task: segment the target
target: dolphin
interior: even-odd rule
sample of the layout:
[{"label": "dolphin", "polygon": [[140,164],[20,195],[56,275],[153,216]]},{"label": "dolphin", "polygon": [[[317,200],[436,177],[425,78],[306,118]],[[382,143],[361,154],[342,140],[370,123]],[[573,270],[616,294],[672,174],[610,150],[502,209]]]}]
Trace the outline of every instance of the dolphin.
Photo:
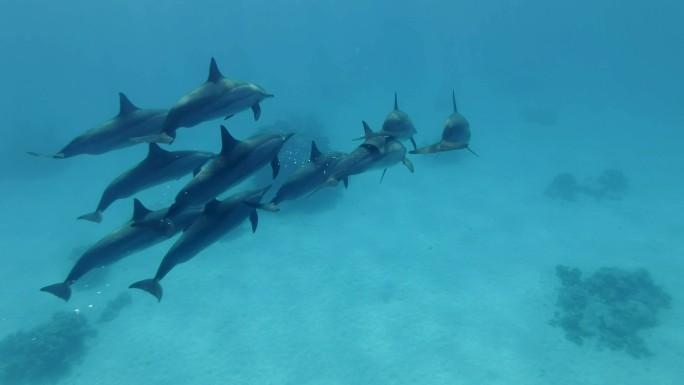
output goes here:
[{"label": "dolphin", "polygon": [[272,94],[267,93],[262,87],[252,83],[232,80],[225,77],[220,71],[214,58],[212,56],[207,81],[178,100],[170,110],[163,124],[162,133],[156,137],[142,139],[166,143],[172,143],[175,138],[177,129],[181,127],[193,127],[205,121],[221,118],[227,119],[244,110],[251,108],[253,112],[254,120],[258,120],[261,114],[260,102],[267,98],[273,98]]},{"label": "dolphin", "polygon": [[225,126],[221,126],[221,132],[222,148],[220,154],[212,160],[179,191],[165,218],[169,220],[186,208],[205,204],[253,174],[268,163],[271,163],[273,179],[278,175],[280,166],[278,158],[278,153],[285,143],[294,134],[290,133],[260,133],[241,141],[231,136]]},{"label": "dolphin", "polygon": [[465,117],[458,113],[456,104],[454,91],[452,90],[453,113],[445,120],[441,141],[436,143],[410,151],[411,154],[424,154],[442,152],[463,149],[467,149],[476,156],[478,156],[469,146],[471,136],[471,132],[469,123]]},{"label": "dolphin", "polygon": [[141,109],[132,104],[125,94],[119,92],[120,108],[118,115],[96,127],[90,129],[78,136],[56,153],[52,154],[41,153],[29,151],[30,155],[59,159],[72,157],[78,155],[84,154],[99,155],[114,150],[132,146],[140,142],[133,138],[144,137],[149,137],[160,133],[168,111],[164,109]]},{"label": "dolphin", "polygon": [[73,267],[63,282],[47,286],[40,289],[41,291],[48,292],[66,301],[70,300],[71,292],[70,286],[88,272],[96,268],[112,264],[138,251],[148,248],[169,238],[188,226],[201,214],[201,209],[187,210],[176,218],[177,229],[170,233],[151,227],[135,227],[131,225],[139,220],[160,218],[165,215],[168,208],[155,211],[148,210],[139,200],[134,199],[134,209],[132,219],[104,237],[84,252]]},{"label": "dolphin", "polygon": [[310,194],[309,196],[323,188],[336,186],[340,180],[346,181],[349,176],[363,173],[375,169],[384,169],[381,179],[381,182],[385,174],[387,168],[401,162],[413,173],[414,169],[413,165],[410,160],[406,157],[406,149],[402,143],[393,137],[376,136],[365,121],[363,121],[364,131],[368,139],[348,155],[342,158],[337,164],[326,181]]},{"label": "dolphin", "polygon": [[129,197],[138,192],[168,181],[178,179],[189,173],[197,174],[205,163],[217,155],[210,152],[198,151],[180,151],[170,152],[162,149],[155,143],[149,143],[148,157],[120,175],[107,186],[103,193],[95,211],[78,217],[78,219],[83,219],[98,223],[102,221],[102,213],[116,200]]},{"label": "dolphin", "polygon": [[217,241],[227,233],[236,228],[248,218],[251,222],[253,232],[257,230],[258,219],[257,208],[262,208],[270,211],[277,210],[269,208],[259,202],[270,186],[257,190],[245,191],[237,193],[222,201],[215,199],[206,204],[203,212],[183,233],[165,255],[154,277],[133,283],[129,287],[143,290],[151,294],[161,301],[163,290],[160,282],[175,266],[186,262]]},{"label": "dolphin", "polygon": [[[311,149],[310,160],[290,175],[277,192],[275,196],[270,203],[276,205],[285,200],[293,200],[302,196],[310,192],[327,180],[334,168],[346,154],[341,152],[333,151],[321,154],[314,141],[311,142]],[[345,184],[347,183],[345,178]]]},{"label": "dolphin", "polygon": [[[383,123],[381,130],[373,133],[372,136],[384,136],[393,137],[396,139],[409,139],[415,149],[417,148],[416,143],[413,137],[416,133],[416,130],[410,117],[403,111],[399,110],[397,100],[397,94],[395,91],[394,98],[394,108],[386,117]],[[354,139],[355,140],[368,139],[368,137],[365,136]]]}]

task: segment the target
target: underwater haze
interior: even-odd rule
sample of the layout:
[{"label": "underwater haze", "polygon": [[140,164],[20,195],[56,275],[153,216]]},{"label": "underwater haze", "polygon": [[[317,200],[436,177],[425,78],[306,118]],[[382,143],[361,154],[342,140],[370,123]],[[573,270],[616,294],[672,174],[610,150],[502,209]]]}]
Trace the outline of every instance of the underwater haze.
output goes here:
[{"label": "underwater haze", "polygon": [[[684,253],[684,76],[684,2],[671,0],[639,1],[446,0],[406,1],[271,0],[231,1],[68,1],[4,0],[0,4],[0,109],[3,119],[0,144],[0,259],[0,384],[108,385],[113,384],[476,384],[679,384],[684,375],[683,289]],[[274,96],[261,102],[261,116],[256,122],[251,110],[178,130],[177,139],[163,149],[221,151],[220,124],[241,140],[263,130],[278,129],[296,133],[281,151],[281,174],[273,181],[269,165],[220,197],[273,183],[267,200],[308,155],[312,139],[324,150],[355,151],[365,122],[378,131],[398,94],[398,107],[412,118],[419,148],[439,141],[455,95],[458,111],[470,122],[470,149],[407,156],[416,170],[412,174],[401,164],[351,176],[347,190],[341,184],[280,205],[280,212],[260,211],[256,233],[246,222],[167,275],[162,301],[128,285],[152,276],[177,236],[92,272],[73,284],[68,303],[39,289],[63,280],[85,249],[132,218],[133,197],[114,201],[100,224],[75,219],[95,208],[104,189],[115,177],[147,156],[147,145],[141,144],[101,154],[50,160],[26,152],[55,153],[76,136],[119,114],[119,91],[141,109],[167,109],[206,80],[212,56],[225,77],[257,83]],[[134,195],[153,211],[169,206],[192,174]],[[288,164],[285,153],[300,157]]]}]

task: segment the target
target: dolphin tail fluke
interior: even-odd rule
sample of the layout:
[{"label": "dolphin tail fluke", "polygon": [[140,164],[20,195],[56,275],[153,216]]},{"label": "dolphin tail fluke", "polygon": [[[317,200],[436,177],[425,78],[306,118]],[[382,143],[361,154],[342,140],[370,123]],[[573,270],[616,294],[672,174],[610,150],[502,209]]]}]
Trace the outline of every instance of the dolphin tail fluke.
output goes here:
[{"label": "dolphin tail fluke", "polygon": [[158,279],[146,279],[134,283],[129,286],[129,288],[133,288],[142,290],[154,296],[160,302],[162,298],[163,294],[163,289]]},{"label": "dolphin tail fluke", "polygon": [[27,151],[28,154],[33,156],[40,157],[57,159],[61,159],[65,158],[65,157],[64,153],[56,153],[52,154],[46,153],[42,153],[30,151]]},{"label": "dolphin tail fluke", "polygon": [[44,287],[40,289],[40,291],[47,292],[52,294],[62,299],[67,303],[70,298],[71,294],[71,290],[70,286],[66,281],[61,283],[55,284]]},{"label": "dolphin tail fluke", "polygon": [[411,143],[412,143],[414,150],[417,150],[417,145],[414,138],[413,137],[412,135],[410,138],[409,137]]},{"label": "dolphin tail fluke", "polygon": [[160,134],[147,136],[137,137],[130,138],[129,140],[135,143],[153,143],[172,144],[175,139],[175,135],[170,135],[166,133],[162,133]]},{"label": "dolphin tail fluke", "polygon": [[404,157],[403,161],[402,161],[405,167],[412,173],[414,173],[414,167],[412,162],[406,157]]},{"label": "dolphin tail fluke", "polygon": [[94,211],[94,212],[82,215],[77,218],[77,219],[81,220],[79,219],[90,221],[96,223],[100,223],[102,220],[102,212],[98,210]]}]

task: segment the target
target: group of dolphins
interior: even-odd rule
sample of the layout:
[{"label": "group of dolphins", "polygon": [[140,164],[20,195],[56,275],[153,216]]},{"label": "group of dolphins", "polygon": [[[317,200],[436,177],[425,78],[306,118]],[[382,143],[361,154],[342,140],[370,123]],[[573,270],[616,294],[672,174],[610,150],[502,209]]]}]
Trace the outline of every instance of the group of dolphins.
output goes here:
[{"label": "group of dolphins", "polygon": [[463,149],[468,149],[471,135],[468,121],[457,111],[455,97],[452,91],[453,111],[445,121],[441,141],[418,149],[413,138],[416,131],[410,117],[398,108],[396,92],[393,110],[387,115],[381,130],[375,132],[363,121],[363,143],[348,154],[335,151],[321,153],[312,141],[309,161],[289,176],[269,203],[261,202],[269,187],[235,193],[221,201],[216,198],[270,163],[274,180],[278,176],[280,165],[277,154],[293,133],[260,133],[243,140],[235,139],[224,126],[220,127],[222,147],[219,154],[200,151],[166,151],[156,143],[172,144],[180,127],[194,127],[202,122],[219,118],[227,119],[241,111],[252,109],[255,121],[261,116],[261,101],[274,97],[256,84],[232,80],[223,76],[212,57],[207,81],[184,96],[170,109],[141,109],[132,104],[124,94],[120,93],[120,110],[117,116],[79,135],[55,154],[29,153],[36,156],[67,158],[82,154],[100,154],[141,143],[148,143],[149,151],[146,158],[113,180],[106,188],[95,211],[78,218],[100,223],[105,210],[116,200],[129,197],[145,189],[192,173],[193,177],[178,193],[171,207],[153,211],[134,198],[133,218],[93,245],[82,254],[63,282],[40,288],[66,301],[71,298],[71,285],[91,270],[111,264],[127,256],[161,242],[183,231],[181,235],[165,255],[154,277],[133,283],[130,287],[146,291],[161,301],[163,291],[160,282],[176,265],[186,262],[249,218],[253,232],[257,227],[259,209],[276,213],[281,202],[311,195],[323,188],[337,185],[341,180],[347,187],[349,176],[377,169],[384,169],[402,162],[412,173],[414,169],[401,140],[410,140],[414,147],[410,154],[424,154]]}]

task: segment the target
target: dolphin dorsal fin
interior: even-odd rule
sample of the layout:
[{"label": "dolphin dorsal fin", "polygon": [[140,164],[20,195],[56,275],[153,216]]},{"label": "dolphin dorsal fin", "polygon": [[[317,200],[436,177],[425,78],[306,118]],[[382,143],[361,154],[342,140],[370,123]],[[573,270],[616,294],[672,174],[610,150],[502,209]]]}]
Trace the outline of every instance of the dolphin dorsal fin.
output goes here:
[{"label": "dolphin dorsal fin", "polygon": [[134,222],[138,222],[143,220],[148,214],[152,212],[152,211],[147,208],[136,198],[134,200],[134,206],[132,220]]},{"label": "dolphin dorsal fin", "polygon": [[372,135],[373,133],[372,129],[371,129],[367,123],[368,122],[362,121],[363,126],[364,128],[364,132],[367,137]]},{"label": "dolphin dorsal fin", "polygon": [[221,139],[222,143],[221,154],[225,154],[233,150],[240,142],[240,141],[234,138],[228,131],[225,126],[221,125]]},{"label": "dolphin dorsal fin", "polygon": [[129,114],[135,111],[140,110],[141,109],[132,104],[125,94],[120,92],[119,94],[120,102],[120,108],[119,115],[122,116],[128,114]]},{"label": "dolphin dorsal fin", "polygon": [[321,154],[315,143],[315,141],[312,141],[311,146],[310,160],[312,163],[316,161]]},{"label": "dolphin dorsal fin", "polygon": [[394,110],[399,110],[397,100],[397,94],[395,90],[394,97]]},{"label": "dolphin dorsal fin", "polygon": [[224,78],[224,77],[220,71],[214,58],[212,57],[211,59],[208,78],[206,82],[217,82]]},{"label": "dolphin dorsal fin", "polygon": [[208,216],[211,216],[216,213],[221,202],[217,199],[214,199],[206,203],[204,208],[203,213]]},{"label": "dolphin dorsal fin", "polygon": [[164,157],[169,154],[169,151],[162,149],[157,143],[151,142],[149,145],[148,154],[146,159],[157,159],[163,157]]},{"label": "dolphin dorsal fin", "polygon": [[453,89],[452,91],[452,95],[453,111],[454,113],[458,113],[457,108],[455,97],[455,93]]}]

